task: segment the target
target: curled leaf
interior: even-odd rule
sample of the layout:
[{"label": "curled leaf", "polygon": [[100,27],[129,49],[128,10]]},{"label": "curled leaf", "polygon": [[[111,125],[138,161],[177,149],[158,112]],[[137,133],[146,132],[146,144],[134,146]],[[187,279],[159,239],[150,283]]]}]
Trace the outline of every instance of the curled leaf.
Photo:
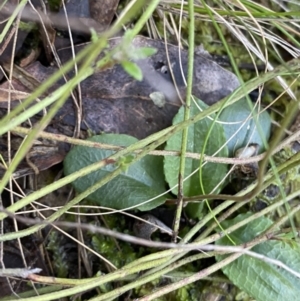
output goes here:
[{"label": "curled leaf", "polygon": [[236,150],[248,144],[258,144],[258,152],[265,150],[264,141],[267,141],[269,139],[271,130],[271,120],[270,116],[267,111],[259,112],[257,108],[253,109],[253,105],[250,105],[246,99],[242,99],[225,108],[220,115],[220,120],[227,123],[223,124],[227,140],[227,144],[229,152],[229,156],[233,156]]}]

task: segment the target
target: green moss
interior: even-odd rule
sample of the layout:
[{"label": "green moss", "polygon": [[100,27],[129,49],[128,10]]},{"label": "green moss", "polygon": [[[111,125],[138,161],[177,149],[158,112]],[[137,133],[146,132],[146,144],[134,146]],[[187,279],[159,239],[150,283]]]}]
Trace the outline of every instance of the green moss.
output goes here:
[{"label": "green moss", "polygon": [[55,276],[61,278],[67,278],[69,269],[68,261],[66,260],[68,256],[63,245],[62,246],[61,241],[63,237],[56,231],[51,231],[48,237],[49,243],[48,241],[47,250],[51,251],[52,255],[52,264],[55,272]]}]

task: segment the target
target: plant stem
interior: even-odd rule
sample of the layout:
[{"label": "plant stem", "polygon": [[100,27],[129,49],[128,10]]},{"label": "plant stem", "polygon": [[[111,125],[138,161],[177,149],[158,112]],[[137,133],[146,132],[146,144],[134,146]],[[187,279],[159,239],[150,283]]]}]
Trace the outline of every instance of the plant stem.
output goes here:
[{"label": "plant stem", "polygon": [[[194,35],[195,30],[194,11],[194,0],[188,0],[189,14],[189,37],[188,60],[187,88],[186,95],[186,100],[184,108],[184,121],[189,120],[190,116],[191,100],[192,96],[193,76],[194,54]],[[183,205],[184,191],[184,184],[183,180],[185,176],[185,164],[186,154],[188,139],[188,133],[189,127],[185,127],[183,130],[182,135],[181,149],[180,164],[178,178],[178,200],[173,229],[173,241],[176,242],[176,238],[178,235],[179,228]]]}]

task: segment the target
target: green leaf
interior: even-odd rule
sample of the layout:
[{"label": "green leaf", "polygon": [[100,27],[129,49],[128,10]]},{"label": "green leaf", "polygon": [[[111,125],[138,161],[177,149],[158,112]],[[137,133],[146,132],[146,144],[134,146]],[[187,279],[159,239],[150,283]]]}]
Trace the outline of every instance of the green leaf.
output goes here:
[{"label": "green leaf", "polygon": [[[279,267],[258,259],[245,255],[243,255],[232,263],[222,269],[227,276],[235,285],[258,301],[283,301],[298,300],[300,295],[300,290],[299,279],[294,276],[285,270]],[[294,270],[300,273],[300,245],[296,242],[291,244],[281,241],[266,241],[256,246],[251,250],[270,258],[279,260]],[[261,217],[251,222],[245,226],[231,233],[230,236],[238,245],[248,242],[269,228],[273,223],[269,218]],[[248,217],[250,214],[240,214],[237,218],[222,223],[223,228],[227,228]],[[221,245],[231,245],[230,241],[225,237],[217,241],[216,244]],[[216,256],[217,262],[225,258],[225,254]]]},{"label": "green leaf", "polygon": [[[225,108],[220,115],[220,120],[228,123],[224,125],[225,134],[228,140],[227,144],[229,152],[229,156],[233,156],[236,150],[250,143],[257,144],[259,145],[259,152],[261,152],[265,149],[263,141],[267,141],[269,139],[271,130],[271,120],[270,116],[266,110],[258,115],[258,111],[256,108],[252,113],[252,107],[245,98]],[[260,126],[261,130],[256,126],[255,119]],[[249,118],[249,120],[245,122],[246,119]]]},{"label": "green leaf", "polygon": [[[160,194],[165,192],[165,183],[163,173],[163,162],[161,157],[148,155],[139,161],[127,166],[122,173],[99,189],[88,196],[88,199],[102,206],[118,209],[124,209],[139,204]],[[66,175],[76,172],[82,168],[106,158],[115,153],[110,150],[105,150],[81,146],[75,146],[68,154],[64,161],[64,171]],[[76,191],[82,192],[115,170],[119,166],[124,167],[124,164],[130,163],[132,157],[125,157],[115,164],[110,164],[99,170],[88,175],[78,179],[72,183]],[[128,146],[138,141],[136,138],[126,135],[114,134],[102,134],[104,135],[94,136],[87,140],[121,146]],[[143,211],[152,209],[162,204],[168,196],[164,195],[144,205],[139,206],[138,209]]]},{"label": "green leaf", "polygon": [[99,41],[99,37],[97,33],[94,28],[90,28],[91,38],[91,40],[94,44],[95,43]]},{"label": "green leaf", "polygon": [[[205,139],[208,132],[213,122],[214,114],[209,117],[205,118],[194,124],[189,127],[188,134],[187,152],[192,152],[200,154],[202,152]],[[224,177],[227,171],[227,165],[224,164],[208,163],[202,167],[202,176],[205,193],[209,193]],[[207,146],[204,153],[208,155],[213,155],[226,142],[224,132],[222,125],[215,123],[209,138]],[[164,161],[164,169],[167,182],[172,187],[178,183],[178,178],[180,158],[172,156],[165,156]],[[183,191],[185,196],[191,196],[203,194],[199,184],[199,174],[197,171],[193,176],[187,179],[184,183]],[[167,142],[165,149],[166,150],[180,151],[182,140],[182,132],[178,132],[170,138]],[[199,168],[199,160],[188,158],[186,158],[184,175],[185,177],[189,175],[194,171]],[[173,124],[176,124],[184,120],[184,109],[182,106],[173,120]],[[192,117],[199,113],[199,108],[193,103],[191,106],[190,116]],[[228,153],[225,146],[218,154],[217,156],[227,157]],[[202,109],[206,109],[208,106],[198,99],[197,104]],[[178,191],[177,187],[171,191],[176,195]]]},{"label": "green leaf", "polygon": [[148,47],[141,47],[137,48],[133,48],[131,53],[129,53],[129,57],[132,59],[136,60],[145,59],[157,53],[157,49],[156,48]]},{"label": "green leaf", "polygon": [[141,81],[143,79],[143,75],[141,70],[139,66],[136,64],[130,61],[122,61],[121,64],[124,70],[135,79],[139,81]]}]

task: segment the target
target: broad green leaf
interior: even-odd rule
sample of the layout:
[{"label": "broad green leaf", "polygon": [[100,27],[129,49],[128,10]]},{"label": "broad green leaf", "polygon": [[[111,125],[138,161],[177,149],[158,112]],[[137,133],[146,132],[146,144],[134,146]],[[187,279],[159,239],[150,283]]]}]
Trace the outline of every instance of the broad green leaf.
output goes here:
[{"label": "broad green leaf", "polygon": [[[235,285],[258,301],[283,301],[298,300],[300,295],[300,280],[285,270],[279,267],[261,260],[245,255],[243,255],[235,261],[222,269],[227,276]],[[291,244],[281,241],[271,240],[255,246],[252,250],[269,258],[275,259],[280,261],[299,273],[300,271],[300,245],[295,241]],[[241,228],[230,234],[231,239],[238,245],[248,242],[266,230],[272,225],[272,221],[264,216],[253,221]],[[250,214],[240,214],[237,218],[222,223],[223,228],[227,228],[248,217]],[[225,237],[217,241],[217,245],[231,245],[230,241]],[[225,258],[225,254],[216,256],[217,262]]]},{"label": "broad green leaf", "polygon": [[[241,100],[225,108],[220,115],[220,120],[228,123],[223,125],[224,127],[225,133],[227,140],[227,144],[229,152],[229,156],[233,156],[236,150],[250,143],[257,144],[259,145],[259,152],[262,152],[264,149],[264,145],[263,140],[267,141],[270,137],[271,125],[271,120],[270,116],[266,110],[258,115],[258,111],[256,108],[252,113],[252,108],[246,99],[241,99]],[[260,126],[261,130],[256,126],[255,119]]]},{"label": "broad green leaf", "polygon": [[124,70],[135,79],[139,81],[141,81],[143,79],[143,75],[141,70],[137,64],[133,62],[129,61],[122,61],[121,64]]},{"label": "broad green leaf", "polygon": [[[188,136],[187,151],[200,154],[203,149],[205,139],[213,122],[214,115],[211,115],[210,118],[207,117],[190,126],[188,130]],[[202,167],[202,176],[205,193],[210,193],[215,187],[225,176],[227,169],[227,165],[224,164],[208,163]],[[207,146],[204,153],[208,155],[212,155],[219,150],[222,145],[226,142],[224,132],[222,125],[215,123],[209,138]],[[172,187],[178,183],[178,178],[180,158],[172,156],[165,156],[164,161],[164,168],[166,179],[170,187]],[[184,183],[184,189],[183,191],[185,196],[191,196],[203,194],[199,183],[199,172],[196,172],[193,176],[187,179]],[[182,140],[182,132],[178,132],[169,139],[164,150],[169,150],[180,151]],[[186,157],[184,178],[199,168],[199,160],[187,158]],[[173,120],[173,124],[176,124],[184,120],[184,108],[182,107]],[[192,117],[199,113],[199,108],[193,103],[191,106],[190,116]],[[225,146],[218,154],[217,156],[227,157],[228,153]],[[196,102],[201,109],[208,108],[206,104],[199,100]],[[178,191],[176,188],[171,191],[176,195]]]},{"label": "broad green leaf", "polygon": [[[99,170],[88,175],[78,179],[72,183],[76,191],[82,192],[112,172],[119,166],[123,167],[124,171],[119,175],[93,193],[89,195],[88,199],[102,206],[118,209],[124,209],[139,204],[160,194],[165,191],[165,183],[163,173],[163,161],[161,157],[148,155],[129,166],[132,158],[128,157],[120,159],[118,164],[110,164]],[[102,160],[113,154],[113,151],[80,146],[75,146],[68,154],[64,161],[64,173],[68,175],[95,162]],[[103,143],[121,146],[128,146],[136,142],[136,138],[127,135],[115,134],[104,134],[89,138],[88,140]],[[143,211],[152,209],[162,204],[168,196],[164,196],[156,199],[144,205],[139,206],[138,209]]]}]

